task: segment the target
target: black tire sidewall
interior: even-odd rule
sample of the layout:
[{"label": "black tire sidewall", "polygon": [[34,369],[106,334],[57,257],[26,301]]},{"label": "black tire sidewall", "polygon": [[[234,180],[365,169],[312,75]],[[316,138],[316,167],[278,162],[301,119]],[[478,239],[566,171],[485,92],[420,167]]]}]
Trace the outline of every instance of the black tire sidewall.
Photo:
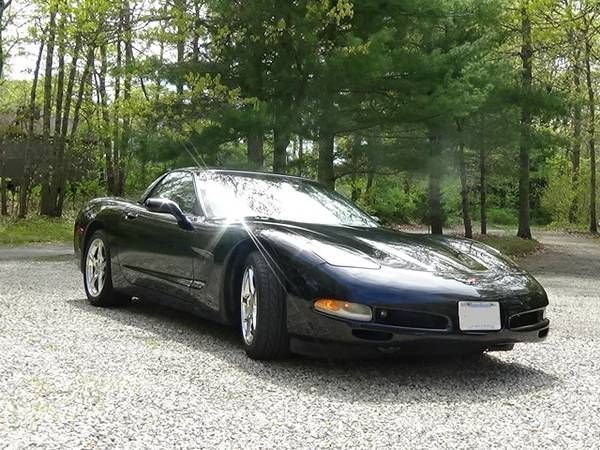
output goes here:
[{"label": "black tire sidewall", "polygon": [[[255,333],[252,343],[248,345],[242,337],[242,344],[247,353],[251,358],[264,360],[281,358],[286,355],[289,347],[285,317],[285,302],[286,292],[262,255],[256,251],[250,253],[242,267],[240,282],[240,295],[236,301],[241,302],[241,286],[243,282],[243,275],[250,266],[254,273],[255,289],[257,289],[257,315]],[[241,328],[241,313],[239,319]]]}]

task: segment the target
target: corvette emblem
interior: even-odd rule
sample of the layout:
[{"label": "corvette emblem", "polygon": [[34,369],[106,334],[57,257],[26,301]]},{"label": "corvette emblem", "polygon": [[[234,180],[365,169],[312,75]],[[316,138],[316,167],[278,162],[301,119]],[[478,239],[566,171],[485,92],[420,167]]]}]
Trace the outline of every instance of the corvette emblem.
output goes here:
[{"label": "corvette emblem", "polygon": [[465,280],[466,284],[470,285],[474,285],[476,281],[476,279],[474,278],[469,278]]}]

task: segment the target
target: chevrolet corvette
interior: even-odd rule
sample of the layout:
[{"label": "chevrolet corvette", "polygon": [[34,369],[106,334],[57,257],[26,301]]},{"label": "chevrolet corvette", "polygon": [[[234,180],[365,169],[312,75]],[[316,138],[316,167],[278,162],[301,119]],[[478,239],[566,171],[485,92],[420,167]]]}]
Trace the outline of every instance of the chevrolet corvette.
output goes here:
[{"label": "chevrolet corvette", "polygon": [[242,345],[249,357],[256,359],[278,359],[292,352],[315,355],[389,354],[422,352],[476,354],[488,351],[511,350],[515,343],[542,341],[548,334],[550,321],[546,318],[547,296],[540,284],[529,274],[493,248],[472,239],[405,233],[388,229],[340,195],[311,180],[284,175],[216,169],[187,168],[170,171],[153,182],[138,201],[115,198],[97,198],[86,204],[77,216],[74,228],[74,247],[88,301],[95,306],[122,306],[134,297],[149,299],[239,328]]}]

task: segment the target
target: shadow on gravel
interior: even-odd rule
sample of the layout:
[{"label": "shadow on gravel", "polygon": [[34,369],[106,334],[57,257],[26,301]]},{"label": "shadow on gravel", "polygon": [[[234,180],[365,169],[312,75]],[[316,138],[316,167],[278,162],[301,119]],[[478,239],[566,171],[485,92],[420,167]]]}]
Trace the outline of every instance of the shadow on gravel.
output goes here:
[{"label": "shadow on gravel", "polygon": [[398,357],[383,359],[367,359],[332,361],[293,356],[284,361],[272,362],[257,362],[247,358],[241,346],[238,331],[232,328],[213,323],[173,309],[145,301],[134,301],[130,306],[117,309],[92,308],[86,300],[69,300],[71,304],[86,311],[150,332],[165,341],[177,342],[197,351],[211,354],[238,368],[247,374],[268,383],[294,391],[304,392],[334,400],[364,403],[398,402],[403,403],[468,403],[503,398],[510,403],[514,398],[536,391],[546,390],[559,383],[560,379],[539,369],[487,355],[475,358],[433,358]]}]

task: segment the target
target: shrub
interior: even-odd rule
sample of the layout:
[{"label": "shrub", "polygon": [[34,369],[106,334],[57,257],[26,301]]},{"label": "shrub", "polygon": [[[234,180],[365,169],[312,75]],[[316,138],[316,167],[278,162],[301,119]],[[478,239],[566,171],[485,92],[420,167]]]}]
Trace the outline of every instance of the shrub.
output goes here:
[{"label": "shrub", "polygon": [[423,199],[418,190],[409,190],[408,192],[395,182],[388,178],[380,178],[363,198],[361,204],[369,211],[373,214],[383,219],[395,222],[409,223],[422,220],[421,214]]},{"label": "shrub", "polygon": [[488,223],[498,225],[513,226],[518,224],[518,213],[516,210],[508,208],[489,208],[487,211],[487,215]]}]

